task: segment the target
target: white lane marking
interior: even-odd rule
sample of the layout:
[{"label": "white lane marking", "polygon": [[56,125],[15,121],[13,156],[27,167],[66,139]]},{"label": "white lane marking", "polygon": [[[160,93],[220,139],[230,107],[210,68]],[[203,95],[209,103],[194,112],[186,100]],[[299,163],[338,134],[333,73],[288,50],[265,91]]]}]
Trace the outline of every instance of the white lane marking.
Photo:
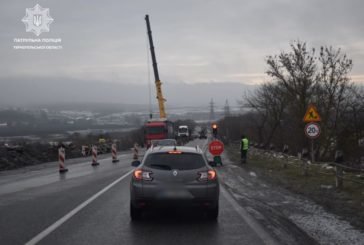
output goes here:
[{"label": "white lane marking", "polygon": [[243,208],[238,204],[236,200],[232,197],[231,196],[223,186],[220,186],[220,189],[223,195],[232,206],[239,215],[246,223],[251,229],[255,231],[255,232],[265,244],[270,245],[276,245],[278,244],[271,235],[269,235],[259,223]]},{"label": "white lane marking", "polygon": [[119,182],[124,179],[134,171],[135,170],[131,170],[104,188],[88,199],[75,208],[60,219],[41,232],[26,243],[25,245],[32,245],[36,244],[43,239],[48,235],[59,227],[65,222],[71,218],[80,211],[92,202]]},{"label": "white lane marking", "polygon": [[208,140],[206,139],[202,148],[202,151],[205,153],[208,147]]}]

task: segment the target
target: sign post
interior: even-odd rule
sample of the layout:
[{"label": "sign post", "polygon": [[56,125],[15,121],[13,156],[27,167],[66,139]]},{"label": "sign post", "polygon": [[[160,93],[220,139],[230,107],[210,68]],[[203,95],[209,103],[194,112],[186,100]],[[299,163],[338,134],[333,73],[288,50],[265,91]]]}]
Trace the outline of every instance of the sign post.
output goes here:
[{"label": "sign post", "polygon": [[304,130],[305,133],[308,138],[311,139],[311,158],[312,164],[315,160],[314,151],[314,139],[318,138],[321,132],[320,126],[319,126],[318,122],[320,122],[321,118],[319,114],[315,105],[311,104],[308,107],[303,119],[303,121],[307,123]]},{"label": "sign post", "polygon": [[305,133],[307,137],[311,139],[311,159],[313,163],[315,161],[314,154],[314,139],[318,138],[320,134],[320,126],[316,123],[307,123],[305,127]]},{"label": "sign post", "polygon": [[221,154],[223,153],[224,149],[224,145],[221,141],[217,140],[213,140],[209,145],[209,151],[214,157],[214,161],[217,165],[218,164],[222,165]]}]

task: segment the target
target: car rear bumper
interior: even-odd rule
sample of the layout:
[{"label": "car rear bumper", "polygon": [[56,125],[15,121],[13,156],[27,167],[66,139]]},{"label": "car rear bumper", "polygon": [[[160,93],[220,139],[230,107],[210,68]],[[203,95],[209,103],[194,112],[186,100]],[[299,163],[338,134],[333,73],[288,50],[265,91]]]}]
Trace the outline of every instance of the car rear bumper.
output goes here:
[{"label": "car rear bumper", "polygon": [[134,207],[139,208],[169,208],[173,207],[180,208],[213,208],[217,206],[218,204],[218,200],[186,200],[176,200],[166,199],[162,200],[150,199],[136,199],[131,202]]},{"label": "car rear bumper", "polygon": [[134,206],[139,208],[146,207],[214,207],[218,204],[219,196],[219,186],[218,182],[209,183],[205,185],[205,187],[200,190],[196,190],[190,191],[182,189],[166,189],[157,191],[148,189],[143,187],[140,183],[136,182],[131,184],[131,202]]}]

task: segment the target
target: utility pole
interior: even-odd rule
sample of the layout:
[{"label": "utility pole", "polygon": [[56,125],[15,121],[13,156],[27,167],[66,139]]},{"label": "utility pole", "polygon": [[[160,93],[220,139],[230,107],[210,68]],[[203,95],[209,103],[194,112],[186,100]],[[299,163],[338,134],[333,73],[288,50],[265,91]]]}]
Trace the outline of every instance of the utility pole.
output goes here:
[{"label": "utility pole", "polygon": [[230,115],[230,108],[227,98],[225,103],[224,110],[224,115],[225,117],[229,117]]},{"label": "utility pole", "polygon": [[228,117],[232,114],[230,112],[230,108],[227,98],[225,103],[224,110],[224,118],[225,116],[224,120],[225,136],[225,141],[228,145],[230,136],[229,133],[229,126],[228,128],[229,120],[226,118]]},{"label": "utility pole", "polygon": [[211,97],[210,108],[210,121],[214,121],[215,120],[214,105],[213,99]]}]

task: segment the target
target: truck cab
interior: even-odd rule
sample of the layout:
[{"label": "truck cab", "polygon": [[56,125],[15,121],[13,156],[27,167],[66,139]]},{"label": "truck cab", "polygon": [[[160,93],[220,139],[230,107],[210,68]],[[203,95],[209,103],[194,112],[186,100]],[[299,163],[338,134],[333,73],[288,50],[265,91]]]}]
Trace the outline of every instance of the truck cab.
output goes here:
[{"label": "truck cab", "polygon": [[187,125],[182,125],[180,126],[179,126],[177,134],[178,137],[189,137],[189,129]]},{"label": "truck cab", "polygon": [[171,139],[175,138],[174,137],[173,123],[171,121],[160,119],[155,119],[153,120],[149,120],[145,125],[144,132],[145,130],[145,141],[147,148],[149,148],[152,140]]}]

